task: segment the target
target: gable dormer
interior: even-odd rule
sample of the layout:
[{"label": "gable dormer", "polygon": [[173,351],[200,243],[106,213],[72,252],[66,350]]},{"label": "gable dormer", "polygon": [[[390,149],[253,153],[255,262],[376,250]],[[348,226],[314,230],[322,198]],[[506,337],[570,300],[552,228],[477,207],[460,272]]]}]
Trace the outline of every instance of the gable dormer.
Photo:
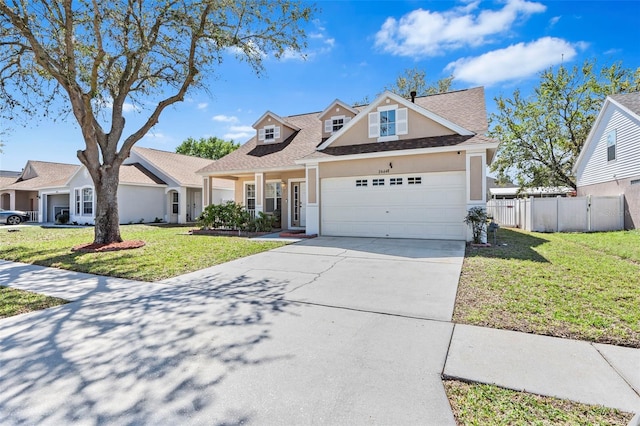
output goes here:
[{"label": "gable dormer", "polygon": [[322,124],[322,138],[327,139],[346,125],[349,121],[355,117],[358,111],[352,108],[340,100],[337,99],[331,103],[318,117]]},{"label": "gable dormer", "polygon": [[258,144],[269,144],[282,142],[288,138],[294,133],[300,130],[299,128],[287,122],[276,114],[268,111],[253,124],[253,128],[256,129],[257,133]]},{"label": "gable dormer", "polygon": [[402,97],[390,92],[385,92],[359,113],[349,124],[345,131],[331,136],[318,147],[319,151],[329,146],[345,146],[375,143],[380,143],[421,138],[454,135],[473,135],[474,133]]},{"label": "gable dormer", "polygon": [[28,180],[34,178],[38,176],[36,169],[33,164],[29,161],[28,161],[19,179],[21,181]]}]

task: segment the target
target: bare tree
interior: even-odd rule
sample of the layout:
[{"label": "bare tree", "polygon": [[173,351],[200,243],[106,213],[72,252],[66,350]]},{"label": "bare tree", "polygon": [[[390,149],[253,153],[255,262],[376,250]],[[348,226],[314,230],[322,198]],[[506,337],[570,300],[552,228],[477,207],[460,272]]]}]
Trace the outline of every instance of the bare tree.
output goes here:
[{"label": "bare tree", "polygon": [[[10,117],[37,112],[72,113],[80,127],[86,145],[76,155],[89,172],[96,190],[96,220],[94,243],[103,244],[121,241],[117,199],[120,166],[129,155],[131,149],[158,121],[162,113],[168,106],[184,100],[186,93],[205,88],[206,79],[222,62],[224,55],[232,54],[251,65],[257,73],[263,72],[263,59],[270,54],[277,58],[288,51],[300,51],[305,45],[305,33],[300,24],[309,20],[315,10],[301,3],[282,0],[131,0],[99,1],[95,0],[5,0],[0,5],[0,95],[3,101],[0,107]],[[125,127],[124,109],[126,104],[151,105],[144,123],[127,136],[123,135]]]}]

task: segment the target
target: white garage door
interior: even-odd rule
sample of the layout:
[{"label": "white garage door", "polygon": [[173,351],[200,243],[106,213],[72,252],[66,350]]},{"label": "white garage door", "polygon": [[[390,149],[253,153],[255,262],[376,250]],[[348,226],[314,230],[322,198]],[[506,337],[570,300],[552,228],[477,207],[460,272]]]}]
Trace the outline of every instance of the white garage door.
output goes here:
[{"label": "white garage door", "polygon": [[463,222],[466,210],[465,172],[446,172],[421,174],[370,176],[343,178],[326,178],[321,180],[321,234],[329,236],[346,236],[466,240],[466,226]]}]

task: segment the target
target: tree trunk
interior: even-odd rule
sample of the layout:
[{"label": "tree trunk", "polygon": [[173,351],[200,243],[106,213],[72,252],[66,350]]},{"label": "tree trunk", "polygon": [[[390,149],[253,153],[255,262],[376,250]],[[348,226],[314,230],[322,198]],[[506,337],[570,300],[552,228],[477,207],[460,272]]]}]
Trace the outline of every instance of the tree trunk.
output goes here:
[{"label": "tree trunk", "polygon": [[122,242],[119,226],[119,218],[117,194],[119,183],[119,165],[115,166],[102,166],[99,172],[100,176],[99,182],[94,182],[96,194],[96,207],[94,244],[108,244],[116,242]]}]

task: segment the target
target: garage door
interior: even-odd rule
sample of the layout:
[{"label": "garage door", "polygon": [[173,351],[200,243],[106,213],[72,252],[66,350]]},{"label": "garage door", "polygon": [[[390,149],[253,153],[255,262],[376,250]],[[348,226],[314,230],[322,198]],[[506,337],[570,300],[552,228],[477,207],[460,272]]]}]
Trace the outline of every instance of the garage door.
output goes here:
[{"label": "garage door", "polygon": [[466,226],[463,222],[466,210],[465,172],[437,173],[356,177],[344,178],[326,178],[321,180],[321,234],[329,236],[346,236],[466,240]]}]

